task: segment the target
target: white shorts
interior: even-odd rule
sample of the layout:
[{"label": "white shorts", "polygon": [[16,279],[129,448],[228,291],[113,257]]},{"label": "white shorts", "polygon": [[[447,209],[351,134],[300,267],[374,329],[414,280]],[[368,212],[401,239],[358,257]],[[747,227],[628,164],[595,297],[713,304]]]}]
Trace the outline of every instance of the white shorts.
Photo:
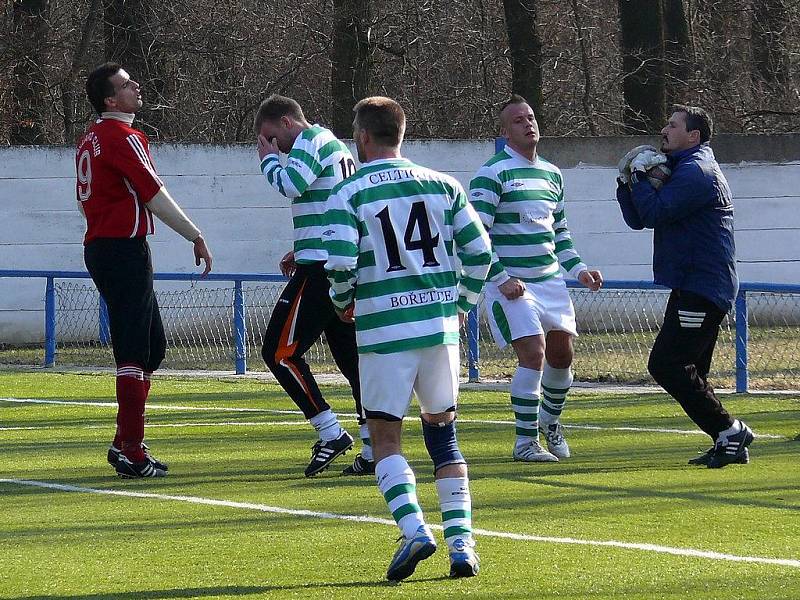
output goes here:
[{"label": "white shorts", "polygon": [[552,330],[565,331],[577,337],[577,333],[574,308],[565,281],[559,277],[536,283],[525,283],[526,289],[523,296],[510,301],[498,290],[498,286],[488,281],[485,288],[484,305],[491,331],[498,346],[502,349],[515,340],[524,337],[545,334]]},{"label": "white shorts", "polygon": [[399,419],[404,417],[410,405],[412,393],[416,394],[422,413],[442,413],[455,406],[458,393],[460,354],[458,345],[450,344],[409,350],[390,354],[367,353],[359,355],[359,374],[363,409],[369,413],[385,413]]}]

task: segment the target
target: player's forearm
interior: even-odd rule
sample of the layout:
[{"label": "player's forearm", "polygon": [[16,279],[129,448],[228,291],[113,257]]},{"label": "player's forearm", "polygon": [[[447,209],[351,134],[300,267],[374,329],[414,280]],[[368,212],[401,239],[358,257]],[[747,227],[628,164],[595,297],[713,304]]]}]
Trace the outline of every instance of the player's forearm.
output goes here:
[{"label": "player's forearm", "polygon": [[574,278],[577,278],[580,272],[587,269],[585,265],[575,249],[571,238],[567,230],[556,233],[555,253],[560,266]]},{"label": "player's forearm", "polygon": [[305,189],[305,182],[299,183],[302,179],[299,175],[292,177],[289,168],[285,168],[281,165],[277,155],[271,154],[264,157],[261,163],[261,170],[271,187],[283,196],[289,199],[299,197]]},{"label": "player's forearm", "polygon": [[501,285],[510,279],[510,275],[506,270],[495,251],[492,249],[492,260],[487,278],[487,280],[497,285]]},{"label": "player's forearm", "polygon": [[154,197],[147,204],[148,208],[163,222],[172,229],[187,240],[192,242],[198,238],[201,234],[200,230],[194,224],[172,198],[164,187],[161,187]]},{"label": "player's forearm", "polygon": [[354,270],[352,271],[328,271],[327,274],[330,284],[330,294],[331,300],[334,306],[341,311],[347,308],[354,300],[355,290],[356,274]]}]

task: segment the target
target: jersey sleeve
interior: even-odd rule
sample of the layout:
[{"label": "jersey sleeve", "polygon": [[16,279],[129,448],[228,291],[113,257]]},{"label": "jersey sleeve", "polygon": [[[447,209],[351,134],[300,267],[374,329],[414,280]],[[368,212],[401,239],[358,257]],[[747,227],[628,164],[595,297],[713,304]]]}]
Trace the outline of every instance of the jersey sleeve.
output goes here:
[{"label": "jersey sleeve", "polygon": [[360,237],[357,214],[341,184],[332,190],[325,215],[326,224],[322,235],[323,245],[328,255],[325,267],[326,272],[331,285],[330,294],[332,302],[337,309],[343,310],[353,302],[356,282]]},{"label": "jersey sleeve", "polygon": [[[495,214],[502,195],[502,185],[496,174],[487,166],[482,166],[470,183],[469,199],[486,231],[490,231],[494,224]],[[492,257],[490,269],[487,278],[494,283],[501,284],[508,280],[509,276],[492,246]]]},{"label": "jersey sleeve", "polygon": [[559,193],[559,198],[553,216],[553,228],[555,235],[555,253],[561,267],[575,279],[580,273],[588,268],[582,261],[575,248],[568,228],[563,197],[563,187]]},{"label": "jersey sleeve", "polygon": [[320,146],[322,139],[321,135],[308,136],[309,129],[298,136],[289,154],[286,167],[282,166],[277,155],[273,154],[265,156],[261,163],[261,170],[270,185],[283,196],[290,199],[301,196],[312,183],[319,177],[323,170],[320,155]]},{"label": "jersey sleeve", "polygon": [[112,164],[124,177],[142,202],[147,202],[152,199],[164,184],[158,175],[153,164],[146,138],[135,132],[127,135],[114,148]]},{"label": "jersey sleeve", "polygon": [[453,238],[455,242],[457,254],[461,263],[461,274],[458,287],[459,297],[457,304],[460,311],[465,313],[470,311],[478,303],[479,295],[483,288],[492,260],[491,244],[487,233],[474,207],[467,200],[466,195],[460,185],[455,188],[455,200],[452,206],[453,222]]}]

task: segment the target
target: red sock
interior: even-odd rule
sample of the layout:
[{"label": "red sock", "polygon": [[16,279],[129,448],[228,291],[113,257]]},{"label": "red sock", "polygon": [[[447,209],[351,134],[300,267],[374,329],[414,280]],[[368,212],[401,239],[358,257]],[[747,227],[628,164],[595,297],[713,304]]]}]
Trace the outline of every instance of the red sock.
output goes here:
[{"label": "red sock", "polygon": [[144,436],[144,411],[146,396],[142,370],[138,365],[127,364],[118,366],[116,381],[116,392],[118,404],[117,427],[120,447],[126,457],[132,462],[141,462],[147,459],[141,446]]}]

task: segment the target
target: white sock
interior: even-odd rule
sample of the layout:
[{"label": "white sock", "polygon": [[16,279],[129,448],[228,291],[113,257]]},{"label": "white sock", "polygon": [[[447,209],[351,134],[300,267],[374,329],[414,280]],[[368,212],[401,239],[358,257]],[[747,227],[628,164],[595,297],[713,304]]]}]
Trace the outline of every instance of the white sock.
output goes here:
[{"label": "white sock", "polygon": [[379,489],[383,495],[394,518],[406,538],[412,538],[416,533],[419,527],[425,525],[423,514],[416,495],[416,483],[414,474],[403,455],[396,454],[386,457],[376,464],[376,477]]},{"label": "white sock", "polygon": [[450,548],[454,541],[459,538],[464,540],[468,545],[474,545],[472,537],[471,500],[468,478],[445,478],[435,480],[442,514],[442,523],[446,542]]},{"label": "white sock", "polygon": [[342,434],[342,429],[335,414],[329,409],[316,415],[310,419],[310,422],[318,432],[319,438],[323,441],[331,441],[338,438]]},{"label": "white sock", "polygon": [[541,371],[518,366],[511,382],[511,402],[516,422],[516,447],[525,445],[538,438],[539,392],[542,376]]},{"label": "white sock", "polygon": [[727,442],[727,438],[730,436],[735,435],[741,432],[743,428],[743,424],[739,419],[735,419],[732,426],[725,430],[720,432],[717,439],[723,443]]},{"label": "white sock", "polygon": [[573,375],[572,371],[569,367],[565,369],[556,369],[545,363],[542,375],[541,385],[542,391],[540,419],[543,423],[550,424],[558,421],[564,408],[567,394],[573,382]]},{"label": "white sock", "polygon": [[359,426],[359,435],[361,439],[362,443],[361,454],[364,459],[369,461],[373,461],[373,454],[371,446],[371,442],[368,428],[366,423]]}]

